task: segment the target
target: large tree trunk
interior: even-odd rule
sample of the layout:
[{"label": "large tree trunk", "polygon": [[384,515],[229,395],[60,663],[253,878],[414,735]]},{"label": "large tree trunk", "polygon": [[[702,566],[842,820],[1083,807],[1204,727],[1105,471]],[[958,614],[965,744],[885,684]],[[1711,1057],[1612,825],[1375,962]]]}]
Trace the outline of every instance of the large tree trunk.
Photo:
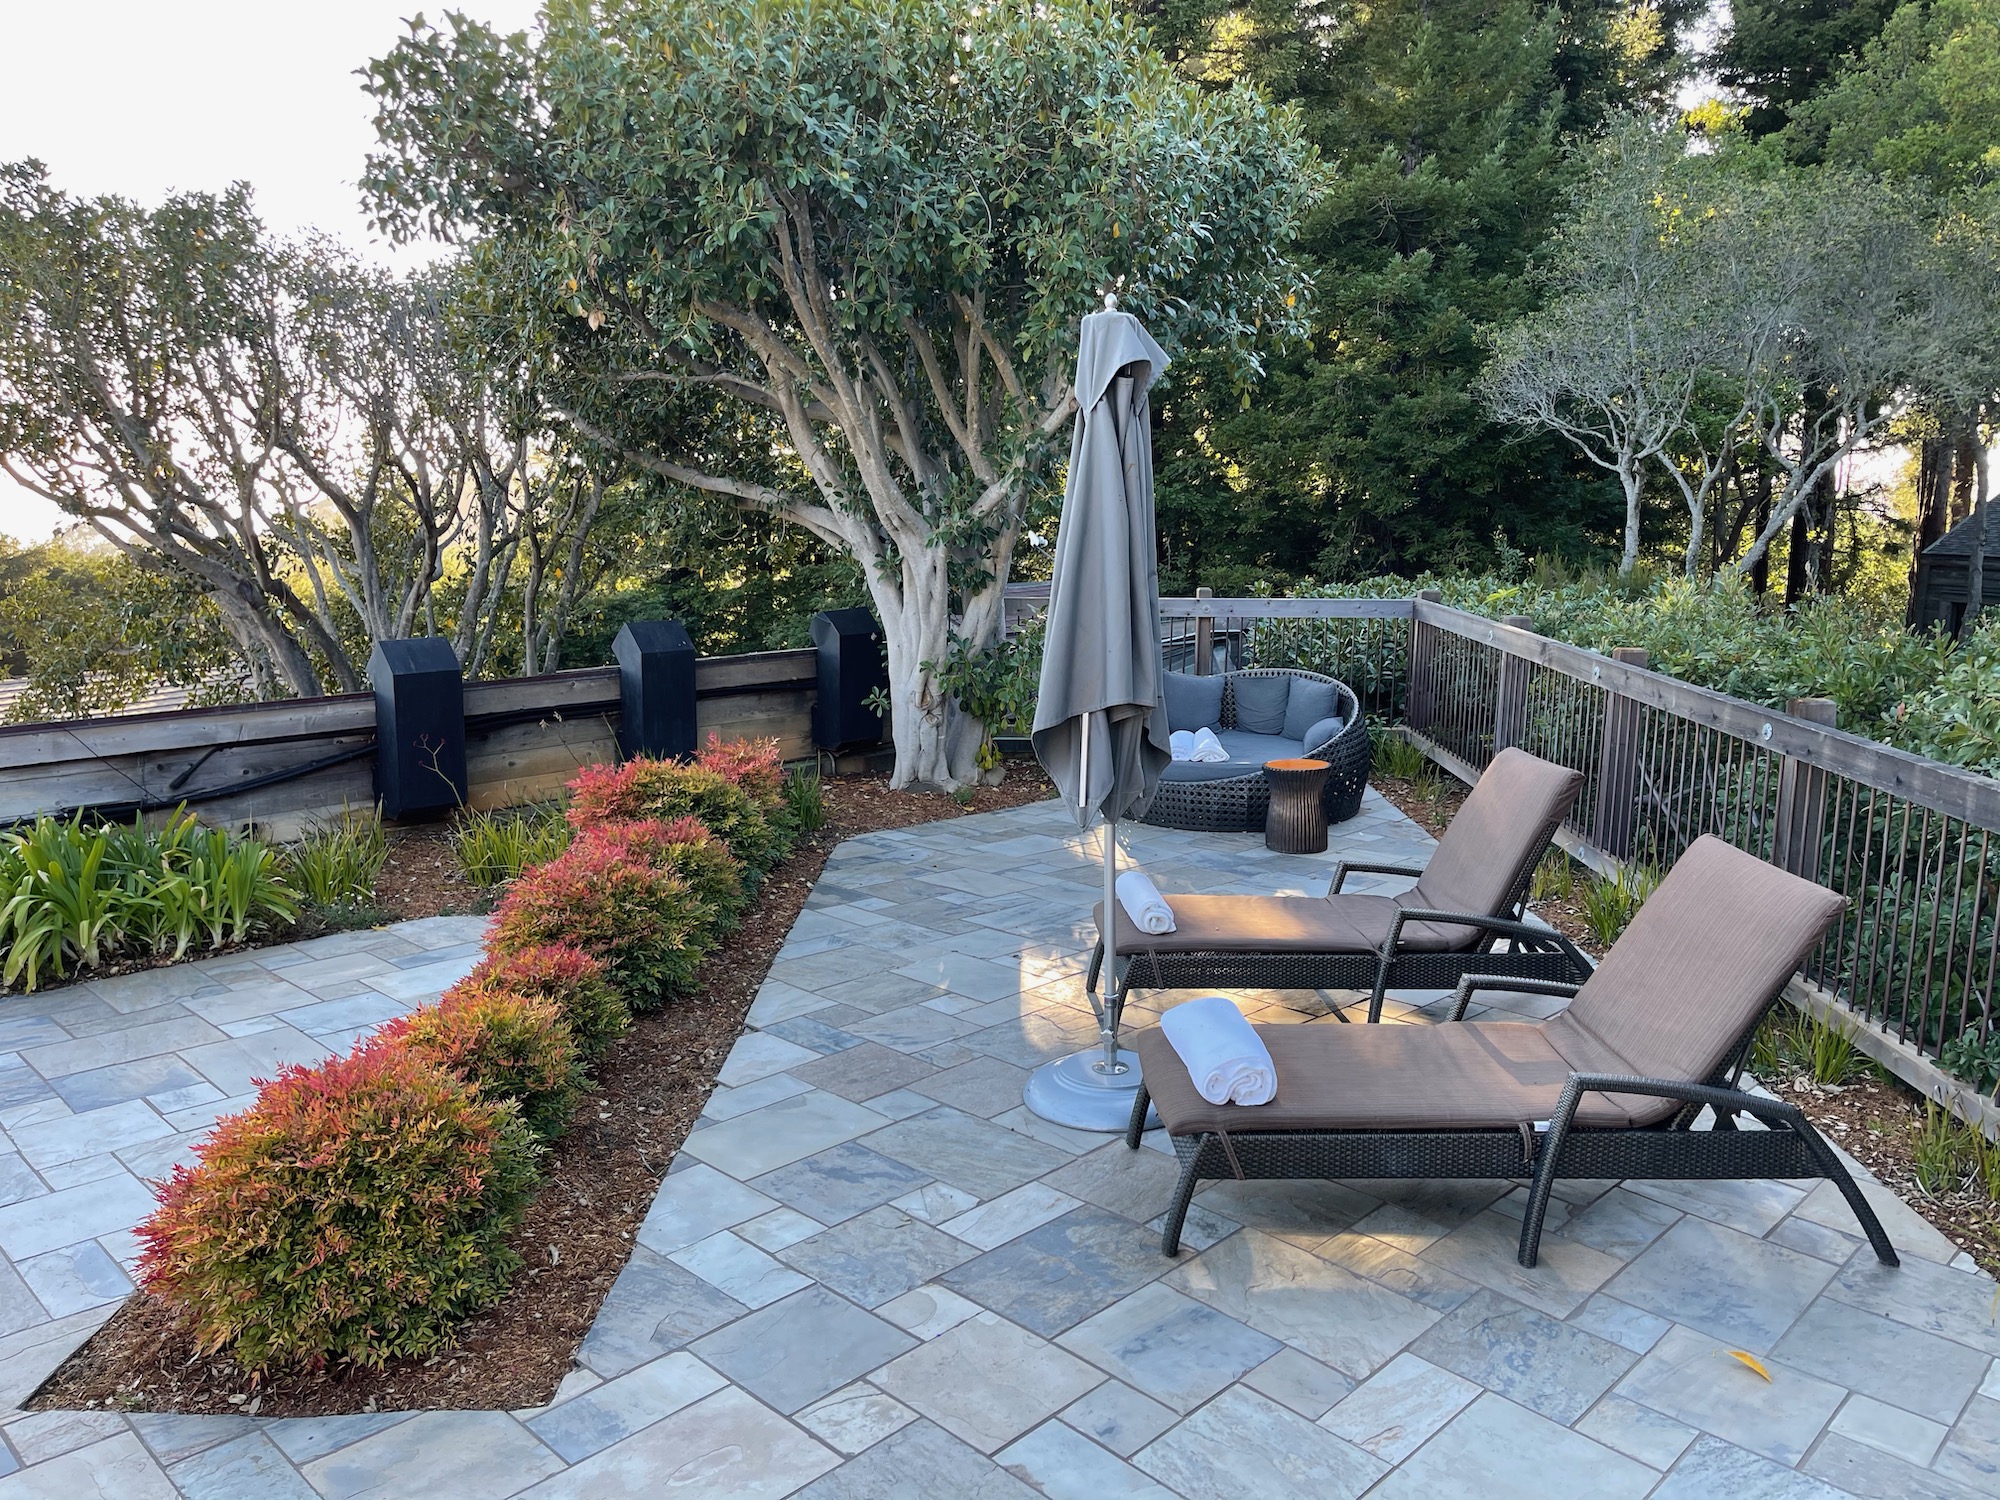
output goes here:
[{"label": "large tree trunk", "polygon": [[1618,472],[1626,505],[1626,519],[1619,571],[1621,575],[1630,574],[1635,566],[1639,551],[1643,475],[1636,465],[1623,465]]}]

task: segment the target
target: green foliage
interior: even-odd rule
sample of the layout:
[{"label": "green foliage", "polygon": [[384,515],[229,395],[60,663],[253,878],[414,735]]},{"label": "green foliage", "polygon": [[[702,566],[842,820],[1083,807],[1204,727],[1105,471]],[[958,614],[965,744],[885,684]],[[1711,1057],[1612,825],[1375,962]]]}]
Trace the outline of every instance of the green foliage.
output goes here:
[{"label": "green foliage", "polygon": [[723,841],[754,875],[760,875],[784,856],[789,844],[786,834],[767,817],[755,796],[724,773],[706,767],[638,756],[620,767],[596,766],[585,768],[570,784],[571,799],[566,815],[572,827],[581,830],[609,823],[695,819]]},{"label": "green foliage", "polygon": [[1567,901],[1574,895],[1577,878],[1577,865],[1562,849],[1552,847],[1546,852],[1534,871],[1531,883],[1530,900],[1534,902],[1545,901]]},{"label": "green foliage", "polygon": [[1661,872],[1636,864],[1626,864],[1612,878],[1593,872],[1584,881],[1580,904],[1583,919],[1602,948],[1608,949],[1622,933],[1661,880]]},{"label": "green foliage", "polygon": [[293,922],[299,911],[297,894],[286,880],[277,853],[266,844],[200,825],[183,810],[158,827],[87,824],[80,815],[64,821],[44,816],[0,839],[0,945],[5,945],[0,981],[34,990],[46,974],[65,978],[73,966],[86,972],[116,957],[179,958],[199,942],[212,949],[243,941],[260,928]]},{"label": "green foliage", "polygon": [[1864,46],[1881,28],[1896,6],[1896,0],[1731,0],[1731,25],[1722,39],[1716,58],[1720,82],[1747,95],[1752,102],[1745,125],[1755,137],[1782,130],[1794,109],[1812,96],[1839,68],[1843,59]]},{"label": "green foliage", "polygon": [[1371,727],[1372,764],[1375,771],[1384,776],[1407,780],[1417,780],[1430,769],[1430,761],[1421,748],[1393,728]]},{"label": "green foliage", "polygon": [[629,1027],[631,1016],[602,963],[571,944],[552,944],[490,955],[468,976],[465,984],[550,1001],[557,1005],[585,1058],[596,1056]]},{"label": "green foliage", "polygon": [[1946,1042],[1940,1051],[1940,1061],[1943,1068],[1982,1093],[1993,1094],[2000,1089],[2000,1028],[1995,1028],[1983,1038],[1970,1031]]},{"label": "green foliage", "polygon": [[456,1320],[498,1299],[519,1262],[505,1242],[534,1184],[536,1148],[514,1104],[481,1101],[459,1080],[403,1048],[383,1046],[308,1067],[286,1067],[247,1111],[225,1117],[197,1151],[197,1165],[176,1167],[153,1215],[139,1227],[141,1282],[190,1318],[198,1346],[210,1353],[225,1347],[252,1374],[286,1366],[321,1367],[331,1360],[370,1366],[446,1347]]},{"label": "green foliage", "polygon": [[940,686],[955,697],[961,710],[982,725],[984,734],[978,762],[983,771],[1000,765],[1000,756],[993,744],[994,734],[1024,735],[1031,729],[1039,686],[1046,619],[1038,616],[1007,638],[978,649],[963,638],[955,638],[947,661],[934,669]]},{"label": "green foliage", "polygon": [[307,904],[318,908],[363,907],[374,902],[375,884],[388,853],[388,838],[377,808],[358,812],[346,808],[339,817],[322,820],[309,827],[285,852],[286,876],[292,887]]},{"label": "green foliage", "polygon": [[560,806],[550,805],[523,809],[461,810],[451,832],[452,850],[463,875],[474,886],[489,888],[515,879],[525,870],[554,858],[566,850],[573,834]]},{"label": "green foliage", "polygon": [[480,984],[459,984],[440,999],[388,1024],[369,1042],[371,1047],[401,1047],[462,1080],[479,1098],[494,1103],[514,1101],[531,1133],[540,1141],[552,1140],[566,1129],[587,1081],[578,1047],[557,1002]]},{"label": "green foliage", "polygon": [[159,687],[185,687],[195,705],[236,701],[246,691],[231,643],[214,602],[190,577],[161,566],[146,566],[109,547],[61,539],[8,555],[0,551],[0,650],[11,673],[27,678],[24,690],[7,706],[7,720],[20,723],[86,717],[119,712]]},{"label": "green foliage", "polygon": [[1782,1003],[1771,1011],[1752,1041],[1751,1068],[1761,1078],[1773,1080],[1789,1075],[1803,1074],[1819,1085],[1841,1085],[1876,1072],[1873,1063],[1856,1047],[1857,1022],[1803,1012]]},{"label": "green foliage", "polygon": [[816,769],[795,768],[787,775],[784,788],[786,811],[790,825],[801,834],[810,834],[825,826],[827,814],[822,777]]},{"label": "green foliage", "polygon": [[1954,1103],[1943,1105],[1927,1099],[1923,1117],[1912,1126],[1912,1172],[1920,1188],[1931,1196],[1943,1196],[1969,1190],[1979,1190],[2000,1202],[2000,1144],[1989,1140],[1979,1126],[1963,1118]]}]

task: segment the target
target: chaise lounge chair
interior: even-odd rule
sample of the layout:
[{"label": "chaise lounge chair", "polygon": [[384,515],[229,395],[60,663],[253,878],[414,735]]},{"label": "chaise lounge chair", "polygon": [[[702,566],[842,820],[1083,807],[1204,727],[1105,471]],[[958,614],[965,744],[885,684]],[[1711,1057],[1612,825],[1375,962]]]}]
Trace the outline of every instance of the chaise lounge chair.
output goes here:
[{"label": "chaise lounge chair", "polygon": [[[1452,1020],[1433,1026],[1257,1026],[1275,1064],[1277,1097],[1256,1108],[1207,1104],[1165,1036],[1156,1027],[1135,1038],[1144,1076],[1126,1142],[1136,1149],[1151,1096],[1182,1167],[1162,1239],[1163,1253],[1174,1256],[1192,1194],[1205,1178],[1530,1178],[1518,1259],[1532,1268],[1554,1179],[1704,1179],[1827,1178],[1842,1192],[1883,1265],[1899,1263],[1881,1224],[1838,1158],[1795,1107],[1737,1086],[1752,1035],[1798,965],[1845,903],[1843,898],[1707,836],[1690,847],[1563,1012],[1543,1023],[1462,1021],[1471,993],[1510,985],[1473,975],[1461,982]],[[1714,1129],[1691,1129],[1703,1105],[1715,1111]],[[1736,1129],[1739,1112],[1762,1122],[1764,1129]]]},{"label": "chaise lounge chair", "polygon": [[[1117,965],[1107,987],[1107,1008],[1116,1018],[1130,989],[1257,988],[1371,990],[1366,1019],[1378,1022],[1387,988],[1448,988],[1471,972],[1535,980],[1576,981],[1588,975],[1589,964],[1568,940],[1544,927],[1523,922],[1523,903],[1534,871],[1583,784],[1580,774],[1510,747],[1496,755],[1423,867],[1349,861],[1338,864],[1327,897],[1174,894],[1168,897],[1178,929],[1162,936],[1142,932],[1120,907],[1116,935]],[[1412,890],[1393,896],[1348,893],[1341,889],[1348,875],[1362,872],[1420,877]],[[1101,936],[1085,981],[1094,1003],[1105,955]],[[1106,920],[1101,902],[1093,912],[1100,935]]]}]

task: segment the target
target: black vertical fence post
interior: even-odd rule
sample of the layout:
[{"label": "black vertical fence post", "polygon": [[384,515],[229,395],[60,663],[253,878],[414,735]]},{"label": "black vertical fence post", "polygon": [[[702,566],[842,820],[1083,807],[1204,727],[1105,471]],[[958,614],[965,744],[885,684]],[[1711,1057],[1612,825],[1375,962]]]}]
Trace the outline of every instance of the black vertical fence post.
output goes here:
[{"label": "black vertical fence post", "polygon": [[620,751],[625,757],[643,756],[674,758],[691,756],[697,749],[695,649],[684,627],[678,621],[631,621],[621,628],[612,645],[620,676],[621,710],[618,737]]},{"label": "black vertical fence post", "polygon": [[376,736],[376,792],[384,818],[395,819],[435,816],[464,805],[468,791],[462,669],[450,642],[440,636],[379,642],[370,656],[368,673],[375,700]]}]

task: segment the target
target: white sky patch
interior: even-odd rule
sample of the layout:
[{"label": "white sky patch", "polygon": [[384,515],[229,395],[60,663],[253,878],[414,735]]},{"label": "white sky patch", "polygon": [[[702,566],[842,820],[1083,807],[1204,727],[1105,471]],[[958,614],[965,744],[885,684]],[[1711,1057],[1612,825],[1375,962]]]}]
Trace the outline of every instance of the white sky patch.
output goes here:
[{"label": "white sky patch", "polygon": [[[0,160],[41,159],[59,188],[80,195],[116,194],[152,205],[173,190],[220,191],[239,179],[251,183],[260,216],[280,234],[315,227],[333,233],[364,253],[388,262],[410,263],[420,256],[391,247],[370,233],[355,185],[373,139],[373,107],[355,71],[390,50],[420,6],[413,0],[71,0],[67,3],[6,5],[7,79],[0,91]],[[63,521],[60,512],[0,475],[0,532],[24,539],[44,539]],[[529,29],[539,8],[534,0],[455,0],[454,6],[507,31]]]}]

